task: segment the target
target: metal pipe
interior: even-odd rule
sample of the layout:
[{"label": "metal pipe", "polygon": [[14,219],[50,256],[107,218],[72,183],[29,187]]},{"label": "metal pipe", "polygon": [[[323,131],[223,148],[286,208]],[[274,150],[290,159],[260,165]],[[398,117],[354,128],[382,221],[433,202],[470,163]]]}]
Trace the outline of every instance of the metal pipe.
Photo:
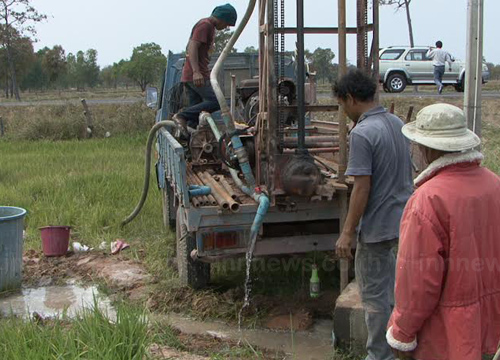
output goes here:
[{"label": "metal pipe", "polygon": [[239,212],[239,204],[234,201],[231,197],[224,189],[221,185],[217,183],[213,177],[207,172],[197,174],[203,179],[203,181],[210,185],[213,191],[214,196],[224,209],[229,209],[234,212]]},{"label": "metal pipe", "polygon": [[[339,78],[343,76],[347,73],[346,36],[346,0],[339,0],[338,4],[339,40]],[[347,165],[347,122],[346,115],[342,106],[339,110],[338,120],[339,124],[340,150],[339,151],[339,162],[338,181],[345,184],[345,173]],[[340,217],[340,230],[343,231],[348,211],[348,204],[347,191],[341,191],[339,195]],[[349,263],[347,259],[340,259],[339,263],[340,273],[340,290],[342,291],[347,287],[349,279],[348,275],[349,267]],[[373,0],[374,4],[379,2],[377,0]]]},{"label": "metal pipe", "polygon": [[[221,112],[223,113],[229,114],[230,110],[228,106],[223,92],[218,82],[217,76],[225,60],[230,53],[234,45],[240,36],[243,30],[246,26],[253,12],[257,0],[250,0],[246,11],[240,23],[237,27],[229,41],[220,55],[211,72],[210,78],[211,84],[215,93],[221,108]],[[227,131],[231,132],[234,131],[234,122],[231,121],[232,127]]]},{"label": "metal pipe", "polygon": [[[329,147],[336,147],[338,144],[338,142],[328,142],[312,143],[306,142],[306,146],[305,144],[306,149],[326,148]],[[298,147],[298,143],[294,143],[290,142],[291,143],[285,143],[285,148],[292,149],[297,149]]]},{"label": "metal pipe", "polygon": [[198,173],[198,175],[202,180],[204,182],[210,186],[211,186],[213,190],[212,193],[220,207],[225,210],[229,210],[229,203],[220,192],[220,189],[215,186],[209,181],[211,180],[206,178],[204,173]]},{"label": "metal pipe", "polygon": [[[190,173],[189,169],[187,169],[186,173],[188,184],[189,184],[197,186],[201,185],[199,184],[193,179],[191,174]],[[200,198],[196,199],[191,199],[197,201],[201,204],[199,205],[209,205],[208,197],[206,196],[201,196]]]},{"label": "metal pipe", "polygon": [[[221,108],[222,116],[228,133],[231,134],[235,132],[235,125],[228,106],[223,92],[218,82],[218,74],[223,64],[241,33],[247,24],[252,13],[255,7],[256,0],[250,0],[247,10],[240,23],[219,57],[211,72],[210,79],[212,86],[218,101]],[[255,187],[255,179],[250,164],[247,152],[242,143],[238,135],[233,135],[231,139],[235,155],[237,156],[239,164],[248,186],[252,188]]]},{"label": "metal pipe", "polygon": [[[338,142],[339,140],[339,136],[306,136],[305,139],[305,143],[311,143],[330,142]],[[285,143],[290,143],[297,142],[297,137],[285,137],[284,140]]]},{"label": "metal pipe", "polygon": [[[380,65],[379,56],[380,39],[379,30],[379,0],[373,0],[372,11],[373,9],[373,32],[372,57],[373,73],[372,75],[374,80],[378,83],[380,75],[379,72]],[[380,92],[377,90],[375,100],[377,101],[379,100]]]},{"label": "metal pipe", "polygon": [[234,190],[232,187],[222,175],[218,177],[218,181],[222,186],[226,192],[230,195],[233,200],[237,201],[239,200],[238,197],[234,191]]},{"label": "metal pipe", "polygon": [[236,97],[236,77],[235,75],[231,75],[231,80],[230,99],[230,112],[233,119],[235,118]]},{"label": "metal pipe", "polygon": [[297,0],[297,106],[298,128],[298,153],[307,153],[305,142],[305,99],[304,95],[305,91],[305,74],[304,51],[304,0]]},{"label": "metal pipe", "polygon": [[[327,147],[325,148],[309,148],[308,151],[310,154],[329,153],[339,152],[339,147]],[[291,149],[284,149],[283,153],[286,154],[294,154],[295,152],[295,150]]]},{"label": "metal pipe", "polygon": [[[201,186],[205,185],[196,175],[192,170],[188,168],[187,173],[187,174],[189,181],[196,185],[200,185]],[[207,196],[202,196],[201,198],[204,204],[210,206],[210,205],[214,206],[218,205],[218,204],[215,198],[211,194]]]}]

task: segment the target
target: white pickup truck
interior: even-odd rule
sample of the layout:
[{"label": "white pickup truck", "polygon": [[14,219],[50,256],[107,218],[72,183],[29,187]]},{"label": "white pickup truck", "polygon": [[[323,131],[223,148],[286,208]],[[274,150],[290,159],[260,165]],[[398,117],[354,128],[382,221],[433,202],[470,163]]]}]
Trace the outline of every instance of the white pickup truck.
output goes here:
[{"label": "white pickup truck", "polygon": [[[434,85],[434,78],[432,60],[425,55],[430,47],[418,47],[392,46],[379,51],[380,63],[380,81],[383,85],[384,91],[388,92],[397,93],[404,91],[407,85]],[[457,59],[453,64],[450,72],[448,63],[446,66],[446,71],[443,77],[443,85],[453,85],[458,92],[464,91],[465,68],[465,63]],[[487,81],[490,75],[486,64],[483,64],[483,84]]]}]

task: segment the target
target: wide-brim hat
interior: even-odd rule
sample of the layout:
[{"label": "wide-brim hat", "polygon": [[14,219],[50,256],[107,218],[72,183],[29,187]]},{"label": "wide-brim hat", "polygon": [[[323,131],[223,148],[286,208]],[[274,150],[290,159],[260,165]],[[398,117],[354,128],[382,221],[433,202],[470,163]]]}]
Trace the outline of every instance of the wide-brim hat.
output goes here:
[{"label": "wide-brim hat", "polygon": [[481,141],[479,137],[473,132],[468,129],[465,116],[461,109],[453,105],[440,103],[428,106],[424,108],[417,114],[416,121],[405,125],[402,129],[403,134],[410,140],[430,148],[443,151],[451,152],[468,150],[480,145]]}]

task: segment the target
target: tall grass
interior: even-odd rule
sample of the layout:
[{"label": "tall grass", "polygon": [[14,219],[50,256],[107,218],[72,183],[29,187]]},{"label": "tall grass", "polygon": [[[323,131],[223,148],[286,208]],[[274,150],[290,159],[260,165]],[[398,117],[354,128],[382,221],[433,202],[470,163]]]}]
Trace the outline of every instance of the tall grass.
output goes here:
[{"label": "tall grass", "polygon": [[[63,105],[31,106],[15,107],[4,107],[0,115],[3,119],[5,131],[5,138],[17,140],[61,140],[80,139],[86,137],[86,124],[82,106],[70,103]],[[108,132],[113,136],[121,134],[128,134],[146,131],[154,124],[154,111],[145,106],[141,101],[133,104],[101,104],[89,106],[93,119],[94,130],[92,136],[102,138]]]},{"label": "tall grass", "polygon": [[0,350],[2,358],[11,360],[82,359],[92,359],[111,360],[120,359],[141,360],[147,358],[147,346],[157,338],[150,334],[146,318],[142,313],[122,306],[117,308],[117,318],[115,322],[111,322],[107,315],[94,306],[93,309],[85,310],[74,321],[56,320],[45,323],[41,323],[33,321],[25,322],[19,319],[11,318],[0,320]]}]

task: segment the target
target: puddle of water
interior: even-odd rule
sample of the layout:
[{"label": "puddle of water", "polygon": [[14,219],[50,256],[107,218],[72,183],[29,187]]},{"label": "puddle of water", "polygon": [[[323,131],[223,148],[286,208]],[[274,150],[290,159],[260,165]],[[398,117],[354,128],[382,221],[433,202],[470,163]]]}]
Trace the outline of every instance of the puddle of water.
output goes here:
[{"label": "puddle of water", "polygon": [[231,326],[227,324],[215,322],[205,322],[188,319],[176,314],[170,314],[165,319],[168,324],[174,328],[185,334],[204,335],[209,335],[220,339],[246,343],[268,350],[284,352],[286,355],[285,359],[316,360],[320,360],[331,359],[333,352],[332,334],[333,324],[332,320],[318,320],[310,331],[286,332],[278,332],[261,329],[243,329]]},{"label": "puddle of water", "polygon": [[83,309],[92,309],[96,300],[98,308],[112,320],[116,320],[116,313],[109,299],[100,295],[96,287],[92,286],[84,288],[73,284],[69,284],[64,286],[49,286],[37,288],[26,288],[17,293],[11,294],[6,297],[0,298],[0,313],[5,316],[13,315],[24,318],[31,317],[34,311],[43,317],[61,317],[64,313],[68,318],[73,318],[82,313]]}]

